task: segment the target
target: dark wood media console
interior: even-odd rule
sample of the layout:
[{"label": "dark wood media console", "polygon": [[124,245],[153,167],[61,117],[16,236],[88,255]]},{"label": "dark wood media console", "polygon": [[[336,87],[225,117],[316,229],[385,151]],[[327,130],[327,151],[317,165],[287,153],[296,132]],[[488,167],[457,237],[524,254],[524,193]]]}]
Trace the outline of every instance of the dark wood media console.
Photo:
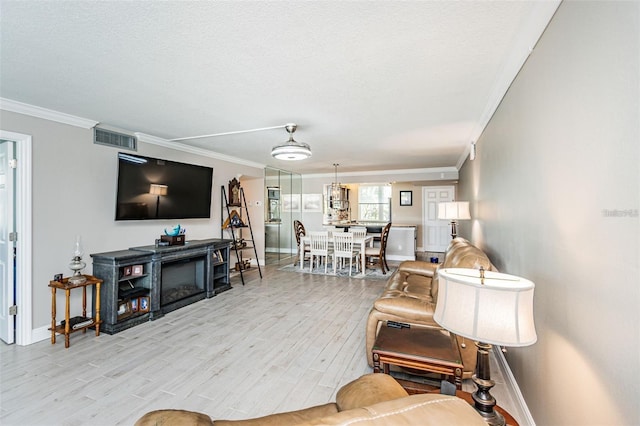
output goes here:
[{"label": "dark wood media console", "polygon": [[91,254],[93,261],[93,275],[103,280],[100,290],[101,307],[100,314],[102,322],[101,331],[112,334],[145,322],[161,317],[166,313],[183,307],[200,300],[212,297],[231,288],[229,276],[229,252],[232,241],[227,239],[189,240],[183,245],[157,247],[154,245],[135,247],[125,250]]}]

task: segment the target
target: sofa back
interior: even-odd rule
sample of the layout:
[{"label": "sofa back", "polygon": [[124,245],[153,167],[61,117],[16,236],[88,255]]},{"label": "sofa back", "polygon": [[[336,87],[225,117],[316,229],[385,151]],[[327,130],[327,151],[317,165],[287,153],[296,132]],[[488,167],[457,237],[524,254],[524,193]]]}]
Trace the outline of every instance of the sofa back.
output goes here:
[{"label": "sofa back", "polygon": [[481,415],[477,413],[473,407],[462,399],[456,397],[437,394],[416,394],[400,398],[382,402],[369,406],[340,412],[330,416],[312,420],[299,424],[306,426],[316,425],[353,426],[399,426],[406,425],[439,426],[445,425],[450,426],[486,426],[486,423]]},{"label": "sofa back", "polygon": [[434,301],[437,301],[438,291],[438,270],[444,268],[461,268],[480,269],[480,267],[490,271],[498,271],[484,252],[473,245],[467,240],[461,237],[457,237],[451,241],[445,253],[445,257],[443,261],[436,270],[431,286],[431,295]]}]

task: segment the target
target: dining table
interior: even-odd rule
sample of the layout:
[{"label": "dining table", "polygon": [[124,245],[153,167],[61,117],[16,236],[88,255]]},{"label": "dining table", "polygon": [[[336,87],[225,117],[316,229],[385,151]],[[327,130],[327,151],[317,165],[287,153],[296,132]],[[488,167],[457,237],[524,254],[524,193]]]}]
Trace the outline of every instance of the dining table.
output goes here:
[{"label": "dining table", "polygon": [[[373,246],[374,235],[366,235],[362,238],[354,238],[354,246],[359,243],[360,247],[361,259],[360,276],[363,277],[367,274],[365,272],[366,264],[366,258],[364,255],[365,249],[367,245]],[[300,270],[304,269],[304,244],[310,244],[310,237],[307,235],[301,236],[300,241],[299,251],[300,255],[299,259],[300,263]],[[329,240],[329,247],[331,248],[333,241],[331,237]]]}]

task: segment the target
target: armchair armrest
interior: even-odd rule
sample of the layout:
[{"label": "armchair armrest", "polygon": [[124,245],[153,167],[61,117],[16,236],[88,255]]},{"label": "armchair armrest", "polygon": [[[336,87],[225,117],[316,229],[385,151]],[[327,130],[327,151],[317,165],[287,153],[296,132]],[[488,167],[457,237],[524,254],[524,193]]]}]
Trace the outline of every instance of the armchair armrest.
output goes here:
[{"label": "armchair armrest", "polygon": [[438,264],[436,264],[424,261],[417,261],[408,260],[402,262],[398,267],[398,271],[403,271],[408,273],[426,276],[433,277],[438,266]]}]

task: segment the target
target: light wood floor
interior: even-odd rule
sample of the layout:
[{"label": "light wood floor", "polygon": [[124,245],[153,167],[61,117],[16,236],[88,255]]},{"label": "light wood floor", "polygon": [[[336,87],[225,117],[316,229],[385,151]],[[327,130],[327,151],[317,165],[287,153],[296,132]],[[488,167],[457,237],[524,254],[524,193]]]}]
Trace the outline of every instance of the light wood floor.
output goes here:
[{"label": "light wood floor", "polygon": [[[61,338],[55,346],[46,340],[27,347],[0,344],[0,425],[104,425],[131,424],[147,411],[163,408],[177,408],[203,412],[215,419],[234,419],[254,417],[281,411],[297,409],[334,400],[336,391],[343,385],[363,374],[372,372],[365,358],[365,320],[374,300],[381,292],[385,282],[380,280],[354,279],[277,271],[278,265],[269,265],[263,269],[264,278],[260,280],[256,271],[245,274],[245,287],[235,278],[231,290],[168,314],[164,317],[114,335],[73,334],[70,349],[65,349]],[[474,386],[465,382],[464,389],[471,390]]]}]

